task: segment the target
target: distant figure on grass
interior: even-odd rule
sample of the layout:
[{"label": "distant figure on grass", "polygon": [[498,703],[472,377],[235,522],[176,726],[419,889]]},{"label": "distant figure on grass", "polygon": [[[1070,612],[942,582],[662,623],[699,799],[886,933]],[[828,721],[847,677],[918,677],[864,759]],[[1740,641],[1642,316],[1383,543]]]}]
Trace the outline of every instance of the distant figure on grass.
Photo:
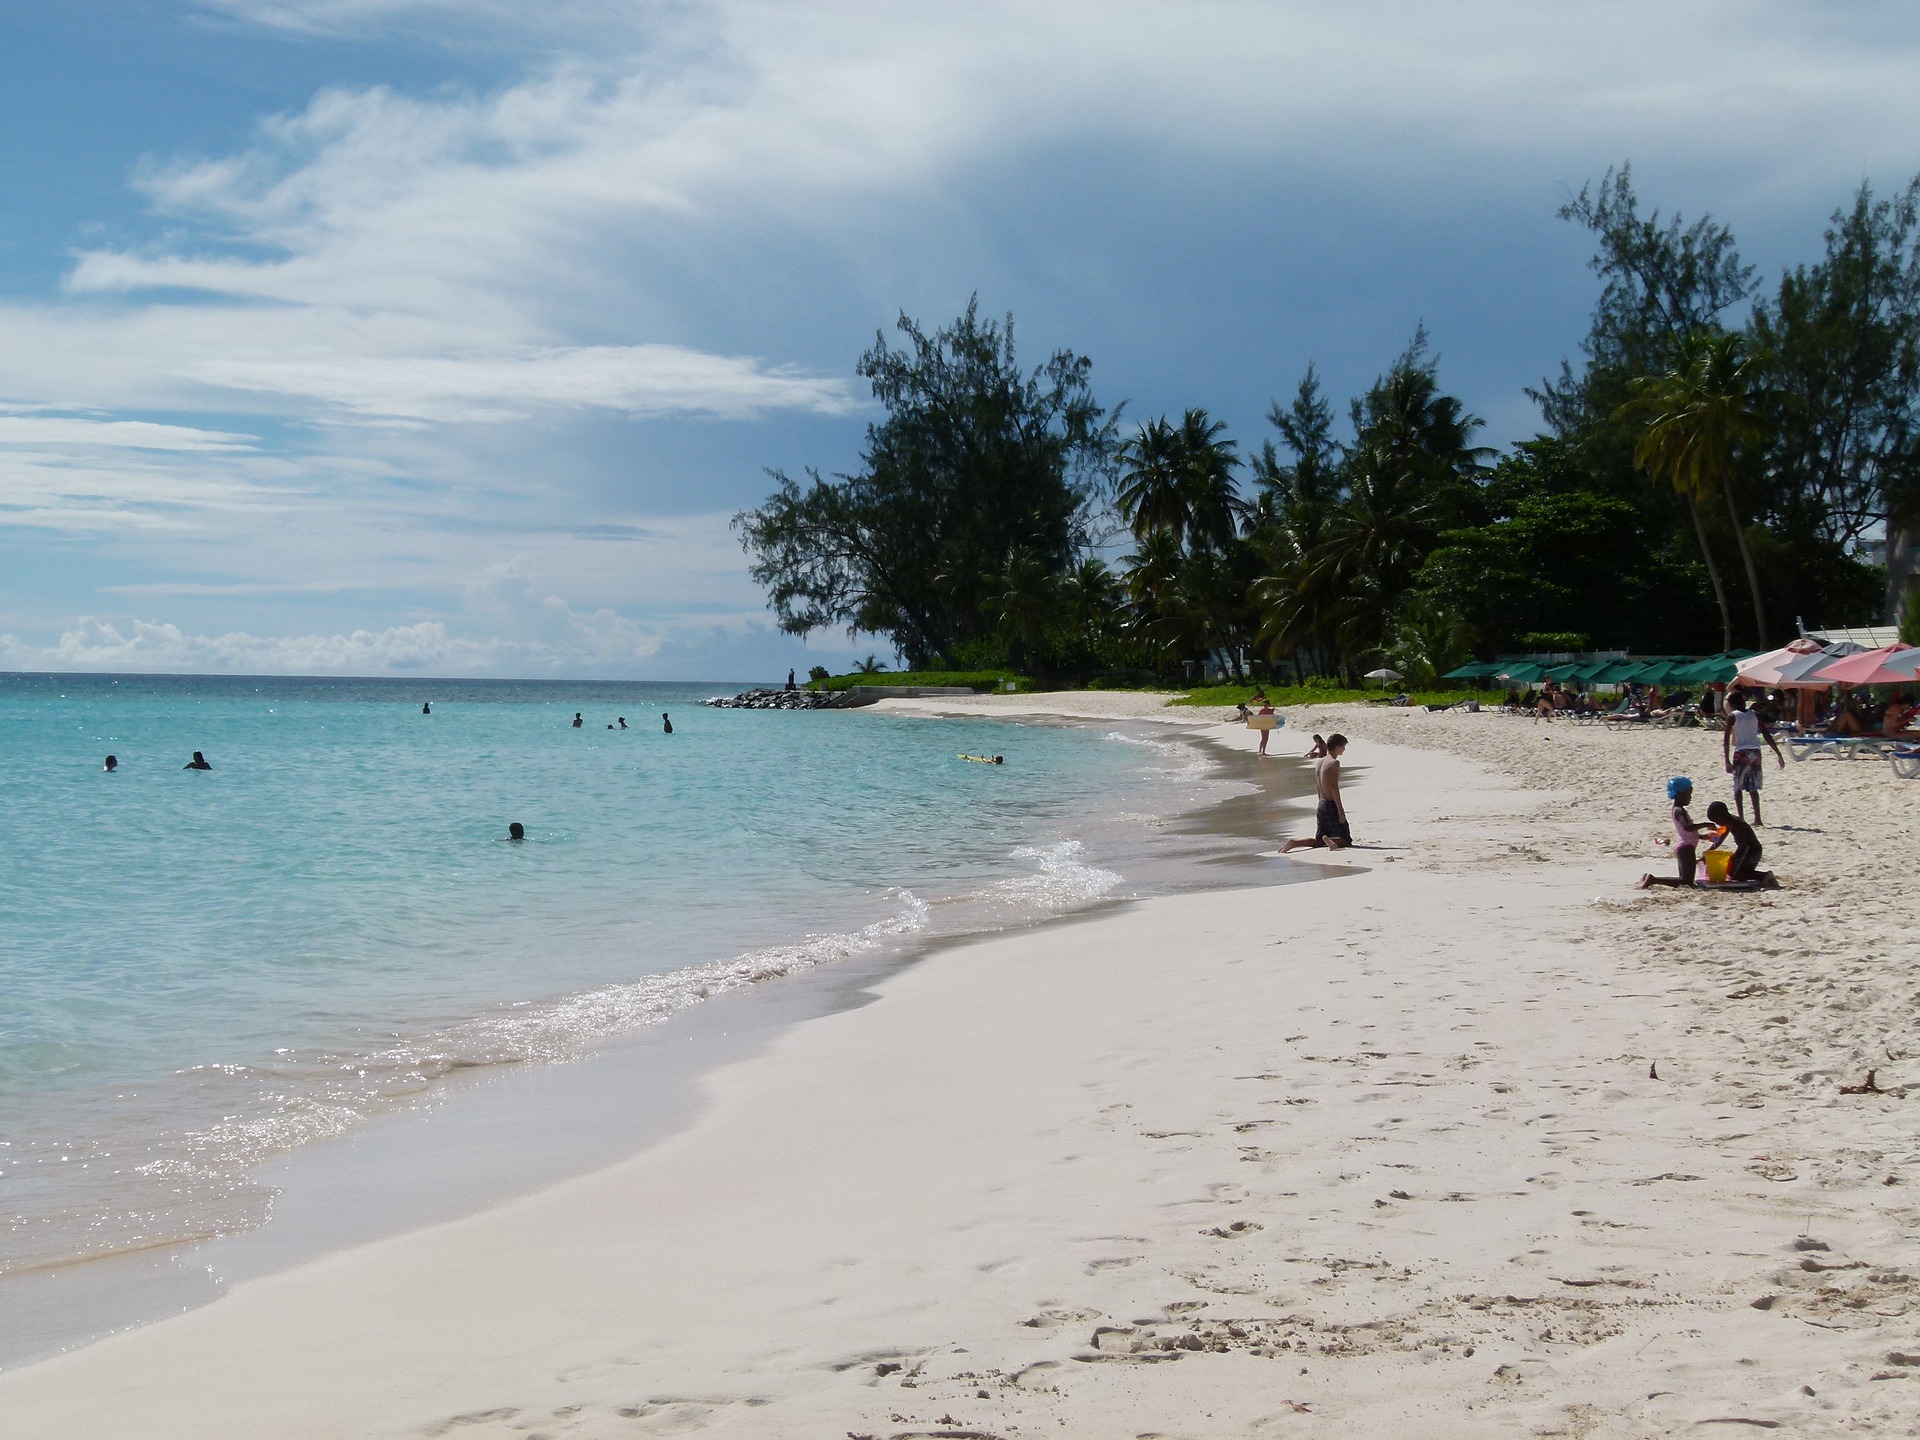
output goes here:
[{"label": "distant figure on grass", "polygon": [[105,757],[103,767],[103,771],[110,774],[116,772],[118,767],[117,756],[110,754]]},{"label": "distant figure on grass", "polygon": [[1748,707],[1744,696],[1736,694],[1729,698],[1726,726],[1723,732],[1723,758],[1727,773],[1732,775],[1735,804],[1743,820],[1745,816],[1745,799],[1750,793],[1753,804],[1753,824],[1762,825],[1760,794],[1762,788],[1764,755],[1760,747],[1762,741],[1773,750],[1778,765],[1784,769],[1784,758],[1765,721],[1756,711]]},{"label": "distant figure on grass", "polygon": [[1662,842],[1673,845],[1676,862],[1676,877],[1657,877],[1649,873],[1643,875],[1635,888],[1644,889],[1658,887],[1694,888],[1696,881],[1697,854],[1702,829],[1692,821],[1688,808],[1693,796],[1693,785],[1688,777],[1675,776],[1667,782],[1666,792],[1671,804],[1672,838],[1663,837]]},{"label": "distant figure on grass", "polygon": [[583,728],[583,720],[581,712],[576,712],[573,718],[572,724],[572,728]]},{"label": "distant figure on grass", "polygon": [[1726,878],[1729,883],[1757,883],[1768,889],[1779,888],[1773,873],[1757,868],[1764,853],[1763,847],[1751,827],[1742,819],[1734,815],[1723,802],[1714,801],[1707,808],[1707,818],[1725,832],[1708,848],[1716,848],[1729,838],[1735,843]]},{"label": "distant figure on grass", "polygon": [[423,702],[422,715],[431,715],[431,701]]},{"label": "distant figure on grass", "polygon": [[669,717],[664,711],[662,715],[664,733],[670,735],[675,733]]},{"label": "distant figure on grass", "polygon": [[1336,732],[1326,738],[1324,755],[1316,767],[1316,785],[1318,800],[1316,815],[1316,833],[1312,839],[1287,841],[1281,850],[1283,854],[1298,848],[1324,848],[1337,851],[1351,846],[1353,841],[1340,790],[1341,757],[1348,742],[1345,736]]},{"label": "distant figure on grass", "polygon": [[192,759],[182,768],[188,770],[209,771],[213,768],[200,751],[193,751]]},{"label": "distant figure on grass", "polygon": [[511,822],[509,826],[509,841],[514,842],[522,842],[525,838],[525,826],[520,822]]}]

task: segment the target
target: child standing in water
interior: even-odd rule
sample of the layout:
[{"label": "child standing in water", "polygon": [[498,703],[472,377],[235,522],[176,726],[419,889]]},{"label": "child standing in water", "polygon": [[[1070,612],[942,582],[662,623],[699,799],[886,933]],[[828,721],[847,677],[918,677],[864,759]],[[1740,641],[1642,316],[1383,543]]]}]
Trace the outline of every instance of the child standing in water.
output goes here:
[{"label": "child standing in water", "polygon": [[1702,828],[1693,822],[1688,810],[1693,794],[1693,787],[1690,778],[1678,776],[1667,781],[1667,795],[1671,803],[1673,834],[1670,842],[1674,848],[1677,876],[1673,878],[1657,877],[1649,873],[1643,875],[1636,888],[1644,889],[1655,887],[1693,888],[1695,884],[1697,858]]}]

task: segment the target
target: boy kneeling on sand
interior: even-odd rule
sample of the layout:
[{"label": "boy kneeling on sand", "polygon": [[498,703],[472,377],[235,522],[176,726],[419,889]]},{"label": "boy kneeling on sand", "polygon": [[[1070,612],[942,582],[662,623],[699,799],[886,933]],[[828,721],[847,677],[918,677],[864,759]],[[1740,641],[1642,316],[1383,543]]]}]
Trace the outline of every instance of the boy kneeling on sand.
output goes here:
[{"label": "boy kneeling on sand", "polygon": [[1348,742],[1344,735],[1336,733],[1326,738],[1324,757],[1319,759],[1316,769],[1316,789],[1318,797],[1316,816],[1316,832],[1313,838],[1288,840],[1282,847],[1282,855],[1298,848],[1325,848],[1338,851],[1353,844],[1340,790],[1341,757]]}]

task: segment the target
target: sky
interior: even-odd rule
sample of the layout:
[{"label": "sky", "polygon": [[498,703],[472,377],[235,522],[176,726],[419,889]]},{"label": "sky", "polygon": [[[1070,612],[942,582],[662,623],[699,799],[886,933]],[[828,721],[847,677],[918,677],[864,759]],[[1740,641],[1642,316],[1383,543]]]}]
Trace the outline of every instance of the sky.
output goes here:
[{"label": "sky", "polygon": [[1920,171],[1920,33],[1904,3],[1351,0],[760,3],[756,0],[67,0],[0,8],[0,669],[761,680],[887,648],[870,637],[778,635],[728,522],[767,493],[766,468],[849,470],[875,411],[853,365],[902,311],[936,327],[968,304],[1013,317],[1025,362],[1065,346],[1092,358],[1095,393],[1132,421],[1203,405],[1250,451],[1271,434],[1263,417],[1313,363],[1338,402],[1363,387],[1426,325],[1446,384],[1504,447],[1536,428],[1524,390],[1576,351],[1596,292],[1584,235],[1554,215],[1569,193],[1627,160],[1645,204],[1726,221],[1764,275],[1817,256],[1826,219],[1865,180],[1885,193]]}]

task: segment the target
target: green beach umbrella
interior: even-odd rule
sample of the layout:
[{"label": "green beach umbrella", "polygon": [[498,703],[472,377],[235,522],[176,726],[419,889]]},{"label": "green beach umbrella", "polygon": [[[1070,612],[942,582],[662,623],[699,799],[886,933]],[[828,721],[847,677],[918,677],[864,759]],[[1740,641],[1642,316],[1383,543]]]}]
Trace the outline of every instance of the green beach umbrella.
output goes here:
[{"label": "green beach umbrella", "polygon": [[1678,674],[1683,683],[1696,684],[1725,683],[1733,679],[1737,671],[1738,659],[1747,657],[1715,656],[1694,662],[1681,668]]},{"label": "green beach umbrella", "polygon": [[1516,684],[1535,684],[1546,677],[1546,671],[1532,662],[1518,661],[1501,667],[1495,677]]},{"label": "green beach umbrella", "polygon": [[1630,659],[1617,659],[1597,663],[1588,676],[1588,683],[1614,684],[1621,683],[1626,676],[1638,670],[1644,662],[1640,660]]},{"label": "green beach umbrella", "polygon": [[1496,662],[1469,662],[1447,672],[1439,678],[1453,680],[1467,680],[1489,678],[1501,668]]}]

